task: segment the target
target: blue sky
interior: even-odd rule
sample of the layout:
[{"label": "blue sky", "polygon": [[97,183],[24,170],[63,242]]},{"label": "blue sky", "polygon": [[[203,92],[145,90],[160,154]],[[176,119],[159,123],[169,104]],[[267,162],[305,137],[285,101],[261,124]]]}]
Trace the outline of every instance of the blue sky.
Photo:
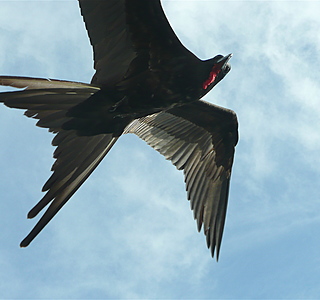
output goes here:
[{"label": "blue sky", "polygon": [[[232,179],[226,224],[219,262],[212,259],[206,247],[204,235],[197,232],[185,191],[182,172],[178,171],[159,154],[133,135],[122,137],[91,177],[27,249],[19,249],[19,243],[36,222],[26,219],[26,214],[42,196],[41,187],[50,175],[53,148],[50,143],[53,136],[45,130],[34,126],[35,121],[23,116],[23,112],[0,106],[0,188],[1,192],[0,213],[0,298],[122,298],[233,299],[318,298],[320,294],[320,263],[319,259],[320,235],[320,194],[318,185],[320,178],[320,110],[319,106],[320,84],[320,35],[320,1],[167,1],[163,3],[170,22],[184,44],[203,60],[218,54],[233,53],[232,70],[204,99],[236,111],[240,125],[240,141],[237,147]],[[89,82],[93,73],[92,64],[92,53],[76,1],[0,1],[0,73],[4,75],[19,75],[54,78]]]}]

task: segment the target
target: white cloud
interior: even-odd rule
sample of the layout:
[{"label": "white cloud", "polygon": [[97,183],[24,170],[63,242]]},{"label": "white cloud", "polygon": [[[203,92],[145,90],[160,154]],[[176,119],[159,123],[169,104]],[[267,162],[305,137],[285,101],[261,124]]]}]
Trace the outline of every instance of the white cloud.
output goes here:
[{"label": "white cloud", "polygon": [[[166,9],[173,25],[184,43],[203,58],[233,52],[232,71],[205,99],[233,109],[237,112],[240,124],[240,142],[237,148],[231,189],[229,210],[219,264],[215,264],[206,248],[203,233],[197,234],[184,190],[182,174],[144,143],[128,136],[119,141],[103,163],[29,248],[22,250],[18,248],[19,241],[35,221],[25,219],[26,213],[41,195],[40,188],[48,176],[53,148],[49,146],[51,135],[33,125],[33,121],[23,118],[22,113],[0,107],[1,169],[1,211],[0,222],[3,233],[0,250],[0,259],[5,266],[0,273],[3,293],[8,297],[44,297],[97,298],[101,297],[126,298],[224,298],[288,298],[299,295],[310,298],[319,296],[319,284],[311,278],[319,278],[318,258],[319,212],[319,104],[319,10],[320,3],[311,1],[296,2],[280,1],[165,1]],[[0,19],[0,73],[63,78],[88,82],[92,73],[91,51],[76,1],[29,2],[8,2],[1,2]]]}]

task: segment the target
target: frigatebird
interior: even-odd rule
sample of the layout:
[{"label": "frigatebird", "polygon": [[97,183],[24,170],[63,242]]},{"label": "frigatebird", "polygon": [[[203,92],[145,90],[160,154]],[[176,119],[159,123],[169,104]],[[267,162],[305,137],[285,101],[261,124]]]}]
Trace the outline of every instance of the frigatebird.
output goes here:
[{"label": "frigatebird", "polygon": [[22,89],[22,90],[0,93],[0,102],[11,108],[25,109],[25,115],[39,120],[36,125],[47,129],[55,134],[52,145],[57,147],[54,152],[55,162],[52,167],[53,174],[44,185],[43,190],[47,194],[28,212],[28,218],[33,218],[48,205],[47,209],[41,218],[20,245],[25,248],[31,242],[85,181],[106,155],[121,135],[128,133],[134,133],[169,160],[180,170],[184,171],[187,193],[199,231],[203,228],[207,243],[213,257],[215,250],[218,259],[225,220],[231,172],[235,149],[238,139],[238,126],[236,114],[232,111],[201,100],[230,70],[229,60],[232,54],[225,56],[219,55],[207,60],[201,60],[182,45],[168,22],[159,0],[79,0],[80,8],[93,49],[95,73],[90,84],[51,79],[5,76],[0,76],[0,84]]}]

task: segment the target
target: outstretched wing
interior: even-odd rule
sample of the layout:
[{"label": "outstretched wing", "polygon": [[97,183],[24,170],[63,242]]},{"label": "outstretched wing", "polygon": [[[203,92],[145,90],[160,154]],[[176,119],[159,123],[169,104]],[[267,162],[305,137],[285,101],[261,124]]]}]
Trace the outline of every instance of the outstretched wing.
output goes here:
[{"label": "outstretched wing", "polygon": [[134,133],[144,140],[152,147],[163,155],[179,169],[184,171],[187,192],[199,231],[203,228],[212,257],[216,248],[218,259],[226,213],[231,172],[234,154],[234,149],[238,139],[238,125],[236,115],[232,111],[201,101],[144,117],[134,121],[126,128],[125,133]]},{"label": "outstretched wing", "polygon": [[23,91],[0,93],[0,101],[9,107],[14,108],[26,109],[25,115],[29,117],[39,119],[37,126],[48,128],[51,132],[57,133],[52,142],[52,145],[57,147],[54,153],[55,162],[52,168],[53,174],[43,187],[43,191],[48,191],[45,195],[29,213],[28,217],[33,218],[47,205],[51,203],[47,210],[36,225],[25,239],[21,243],[22,248],[27,246],[70,198],[88,177],[98,165],[118,139],[110,134],[103,134],[92,136],[78,136],[76,131],[72,130],[65,131],[60,127],[71,118],[65,115],[69,109],[82,102],[101,89],[91,85],[73,82],[35,78],[17,77],[11,77],[6,76],[0,77],[0,85],[5,85],[20,88],[27,88]]},{"label": "outstretched wing", "polygon": [[82,15],[84,19],[90,40],[94,53],[94,66],[96,72],[91,82],[102,86],[110,86],[117,82],[121,81],[125,76],[132,73],[136,74],[148,68],[150,60],[157,61],[173,57],[186,56],[194,58],[196,57],[185,48],[177,38],[166,17],[161,6],[160,0],[79,0]]}]

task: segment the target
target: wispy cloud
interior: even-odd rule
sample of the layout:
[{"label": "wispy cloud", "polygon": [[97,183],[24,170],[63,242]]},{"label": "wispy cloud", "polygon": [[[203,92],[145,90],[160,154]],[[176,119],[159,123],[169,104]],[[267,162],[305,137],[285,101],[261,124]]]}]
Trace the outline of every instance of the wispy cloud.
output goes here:
[{"label": "wispy cloud", "polygon": [[[163,1],[171,22],[184,44],[202,58],[233,52],[231,72],[205,99],[237,111],[240,124],[240,142],[237,147],[226,228],[219,263],[215,264],[206,248],[204,235],[197,233],[184,189],[183,175],[143,142],[132,136],[123,137],[92,176],[28,249],[18,249],[18,243],[35,221],[25,220],[26,213],[41,196],[40,189],[48,176],[53,148],[49,146],[51,135],[33,126],[33,121],[23,118],[22,113],[0,107],[0,138],[1,196],[0,223],[3,233],[1,238],[0,259],[4,266],[0,272],[1,283],[0,289],[5,297],[54,298],[227,298],[289,298],[295,296],[310,298],[319,296],[319,284],[311,278],[319,278],[318,240],[319,230],[319,144],[319,54],[320,1]],[[89,81],[92,74],[92,53],[76,1],[7,2],[1,2],[0,19],[0,73]]]}]

